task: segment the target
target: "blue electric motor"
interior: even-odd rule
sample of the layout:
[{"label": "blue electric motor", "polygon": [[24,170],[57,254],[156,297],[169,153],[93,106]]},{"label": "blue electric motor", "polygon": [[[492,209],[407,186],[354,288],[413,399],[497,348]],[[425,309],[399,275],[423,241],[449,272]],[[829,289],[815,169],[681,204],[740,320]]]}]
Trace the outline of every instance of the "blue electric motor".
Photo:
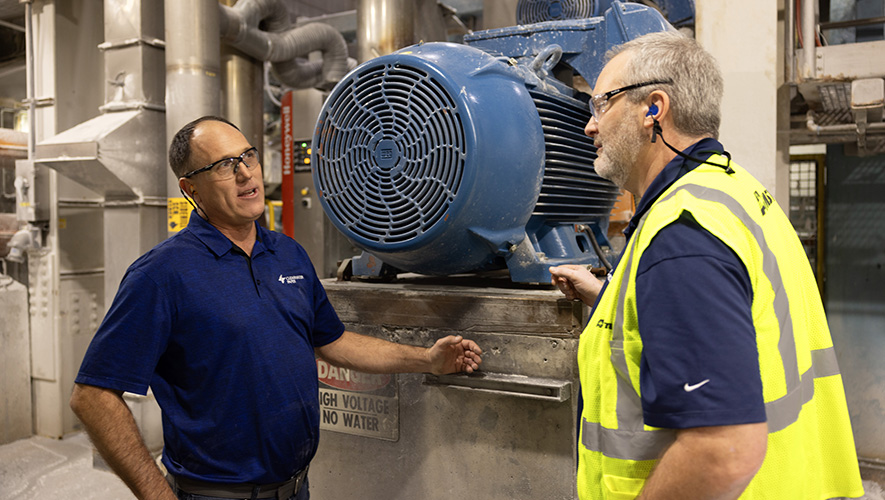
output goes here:
[{"label": "blue electric motor", "polygon": [[555,21],[475,33],[465,38],[466,45],[435,43],[414,45],[355,67],[333,90],[320,112],[313,141],[312,163],[314,183],[323,209],[335,226],[365,253],[353,259],[354,276],[376,276],[399,271],[443,275],[507,268],[514,282],[549,282],[548,266],[564,263],[600,264],[593,244],[604,243],[608,217],[619,192],[615,185],[597,176],[592,166],[596,149],[582,131],[589,118],[585,96],[572,88],[572,77],[594,82],[603,65],[606,49],[648,32],[673,29],[657,11],[638,4],[615,2],[603,17],[566,21]]}]

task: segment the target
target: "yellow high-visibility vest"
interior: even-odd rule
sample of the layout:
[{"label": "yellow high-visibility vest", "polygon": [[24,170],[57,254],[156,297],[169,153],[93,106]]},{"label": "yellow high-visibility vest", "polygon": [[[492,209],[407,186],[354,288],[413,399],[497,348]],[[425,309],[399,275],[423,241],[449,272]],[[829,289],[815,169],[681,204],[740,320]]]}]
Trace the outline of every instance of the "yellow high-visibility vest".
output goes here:
[{"label": "yellow high-visibility vest", "polygon": [[[768,429],[768,446],[763,465],[740,498],[817,500],[864,495],[843,386],[819,292],[804,251],[789,220],[764,187],[744,169],[732,162],[733,175],[716,166],[702,164],[676,181],[650,207],[627,243],[624,254],[580,339],[578,357],[583,402],[577,487],[580,499],[635,499],[649,474],[667,447],[675,440],[676,431],[644,425],[639,380],[642,337],[638,327],[635,280],[641,255],[657,233],[687,210],[700,225],[730,247],[746,266],[753,289],[752,310]],[[716,154],[707,161],[725,165],[727,159]]]}]

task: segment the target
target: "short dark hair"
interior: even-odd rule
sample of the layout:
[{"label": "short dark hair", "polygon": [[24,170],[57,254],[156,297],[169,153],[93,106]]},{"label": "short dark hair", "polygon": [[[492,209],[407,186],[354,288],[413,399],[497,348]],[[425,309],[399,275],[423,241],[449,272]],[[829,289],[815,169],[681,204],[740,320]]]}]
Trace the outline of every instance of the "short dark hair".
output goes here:
[{"label": "short dark hair", "polygon": [[231,126],[239,131],[239,128],[228,120],[222,117],[211,115],[207,115],[192,121],[181,128],[173,138],[170,144],[168,157],[170,166],[175,175],[180,178],[186,173],[194,169],[190,164],[191,149],[190,144],[196,126],[202,122],[207,121],[215,121],[224,123]]}]

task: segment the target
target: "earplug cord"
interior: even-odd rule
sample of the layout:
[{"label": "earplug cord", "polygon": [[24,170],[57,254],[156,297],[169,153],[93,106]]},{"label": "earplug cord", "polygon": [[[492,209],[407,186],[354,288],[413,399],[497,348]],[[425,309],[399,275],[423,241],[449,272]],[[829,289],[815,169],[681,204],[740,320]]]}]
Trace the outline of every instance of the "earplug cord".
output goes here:
[{"label": "earplug cord", "polygon": [[179,190],[184,197],[199,215],[202,212],[203,219],[209,220],[207,215],[203,209],[196,203],[195,199],[187,196],[183,189],[179,185]]},{"label": "earplug cord", "polygon": [[[652,144],[656,142],[658,135],[669,149],[679,156],[699,164],[707,164],[719,167],[724,169],[726,173],[733,175],[734,171],[730,166],[731,156],[729,152],[723,150],[722,153],[727,159],[727,163],[725,166],[705,160],[702,160],[684,153],[671,146],[665,139],[662,132],[662,128],[659,121],[653,116],[654,125],[651,140]],[[719,153],[719,151],[711,150],[706,150],[700,151],[697,153]]]}]

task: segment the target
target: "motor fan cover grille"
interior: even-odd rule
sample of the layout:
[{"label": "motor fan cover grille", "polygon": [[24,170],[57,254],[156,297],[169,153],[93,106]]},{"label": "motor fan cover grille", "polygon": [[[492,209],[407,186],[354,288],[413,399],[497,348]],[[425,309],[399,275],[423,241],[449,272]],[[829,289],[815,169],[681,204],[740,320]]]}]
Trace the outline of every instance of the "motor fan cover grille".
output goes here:
[{"label": "motor fan cover grille", "polygon": [[368,65],[350,76],[350,81],[338,87],[318,120],[316,149],[313,164],[316,187],[328,210],[354,235],[371,244],[396,244],[419,238],[446,217],[447,211],[459,193],[464,173],[467,146],[463,119],[455,100],[443,85],[425,70],[400,64]]},{"label": "motor fan cover grille", "polygon": [[550,21],[587,18],[597,15],[594,11],[596,0],[520,0],[517,6],[517,22],[521,25]]}]

